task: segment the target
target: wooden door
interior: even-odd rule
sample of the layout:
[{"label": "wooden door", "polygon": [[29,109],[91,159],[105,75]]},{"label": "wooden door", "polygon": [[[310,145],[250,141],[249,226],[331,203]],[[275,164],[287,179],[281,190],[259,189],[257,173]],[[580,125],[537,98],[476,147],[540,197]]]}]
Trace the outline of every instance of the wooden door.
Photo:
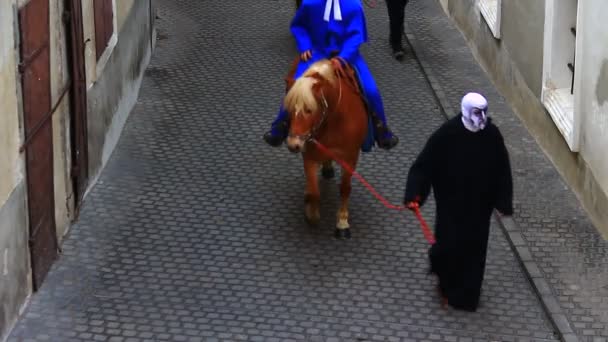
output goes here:
[{"label": "wooden door", "polygon": [[53,142],[50,82],[50,48],[49,25],[49,0],[32,0],[19,10],[20,50],[20,59],[19,70],[21,75],[25,137],[24,150],[26,158],[26,171],[28,194],[29,220],[29,244],[30,248],[34,290],[38,290],[57,256],[57,242],[55,222],[53,167]]}]

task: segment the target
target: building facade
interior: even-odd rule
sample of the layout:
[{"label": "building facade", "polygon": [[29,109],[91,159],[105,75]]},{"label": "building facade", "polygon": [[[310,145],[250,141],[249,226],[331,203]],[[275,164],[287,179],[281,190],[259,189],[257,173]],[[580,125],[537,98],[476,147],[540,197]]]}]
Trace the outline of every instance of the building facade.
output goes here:
[{"label": "building facade", "polygon": [[447,14],[451,17],[466,38],[476,57],[496,85],[551,159],[571,188],[575,191],[597,228],[608,239],[608,140],[608,43],[608,31],[600,15],[608,12],[608,0],[541,0],[529,1],[507,0],[439,0]]},{"label": "building facade", "polygon": [[0,341],[4,338],[16,320],[29,295],[40,287],[58,254],[61,242],[77,214],[79,206],[105,164],[117,141],[128,115],[136,100],[143,74],[152,54],[156,37],[154,26],[155,10],[152,0],[0,0],[0,102],[2,106],[0,123]]}]

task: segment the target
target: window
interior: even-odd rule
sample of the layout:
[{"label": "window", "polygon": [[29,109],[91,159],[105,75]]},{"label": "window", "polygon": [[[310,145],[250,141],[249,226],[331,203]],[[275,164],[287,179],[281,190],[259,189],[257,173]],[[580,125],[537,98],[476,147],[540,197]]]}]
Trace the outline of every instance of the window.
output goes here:
[{"label": "window", "polygon": [[477,5],[481,13],[489,27],[494,37],[498,39],[500,38],[501,7],[501,0],[478,0]]},{"label": "window", "polygon": [[575,79],[577,43],[576,34],[578,6],[578,0],[546,0],[545,5],[543,76],[541,100],[572,151],[578,151],[579,121],[574,105],[578,96]]}]

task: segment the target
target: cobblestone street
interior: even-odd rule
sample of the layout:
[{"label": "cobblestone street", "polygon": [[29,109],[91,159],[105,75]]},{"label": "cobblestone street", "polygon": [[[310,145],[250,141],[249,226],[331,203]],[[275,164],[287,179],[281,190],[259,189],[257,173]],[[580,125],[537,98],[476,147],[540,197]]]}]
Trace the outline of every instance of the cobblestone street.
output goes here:
[{"label": "cobblestone street", "polygon": [[[296,51],[288,28],[294,9],[293,1],[257,0],[205,1],[175,0],[156,2],[159,10],[157,47],[143,82],[139,100],[130,116],[117,147],[65,241],[61,255],[40,291],[34,294],[8,341],[513,341],[559,341],[559,335],[507,235],[497,222],[493,222],[481,308],[475,314],[441,309],[435,290],[435,279],[428,274],[427,243],[413,214],[388,211],[354,178],[350,209],[353,239],[346,241],[332,239],[338,203],[338,179],[322,181],[322,221],[319,228],[309,228],[304,219],[304,176],[301,158],[284,148],[269,148],[261,138],[276,114],[284,89],[284,76]],[[513,159],[516,182],[516,217],[527,245],[576,334],[603,341],[606,331],[601,310],[606,301],[587,309],[587,297],[576,301],[560,275],[573,265],[558,265],[557,251],[547,249],[552,238],[567,237],[569,229],[580,229],[579,238],[597,247],[591,257],[599,268],[606,265],[608,247],[588,223],[573,194],[565,188],[554,169],[478,67],[471,69],[469,83],[457,72],[469,66],[444,63],[441,58],[467,48],[461,37],[453,46],[433,38],[434,25],[451,25],[423,0],[415,0],[407,7],[408,36],[426,49],[415,55],[436,71],[448,102],[455,109],[467,86],[488,91],[491,109],[506,138]],[[388,18],[383,0],[374,8],[366,8],[370,43],[362,50],[381,90],[390,125],[401,141],[392,151],[377,150],[362,155],[358,169],[390,202],[401,203],[408,168],[431,132],[446,119],[426,71],[410,52],[401,64],[391,58],[388,42]],[[572,207],[549,209],[551,199],[566,195]],[[422,208],[428,223],[434,223],[434,202]],[[538,166],[534,174],[548,177],[533,187],[532,173],[525,165]],[[576,228],[559,221],[559,210]],[[532,151],[525,150],[520,141],[535,145]],[[603,295],[601,285],[589,298]],[[531,191],[539,193],[537,197],[523,196]],[[544,211],[556,221],[546,221]]]}]

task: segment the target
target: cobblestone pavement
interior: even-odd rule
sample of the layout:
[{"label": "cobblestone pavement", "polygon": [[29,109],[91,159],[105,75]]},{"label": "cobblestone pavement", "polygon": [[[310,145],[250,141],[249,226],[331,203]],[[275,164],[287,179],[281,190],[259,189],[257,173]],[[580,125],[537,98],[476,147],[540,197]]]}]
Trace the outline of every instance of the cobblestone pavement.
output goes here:
[{"label": "cobblestone pavement", "polygon": [[580,341],[608,341],[608,244],[595,229],[577,200],[541,149],[494,87],[473,57],[462,35],[446,16],[437,1],[417,1],[411,2],[407,9],[408,30],[419,43],[418,49],[424,56],[424,63],[430,68],[448,103],[447,107],[458,109],[461,96],[471,89],[480,89],[488,96],[493,117],[502,130],[510,152],[515,180],[515,220],[522,233],[524,249],[529,251],[531,261],[539,267],[533,271],[543,278],[540,290],[556,299],[548,302],[549,310],[566,317],[565,330],[571,329]]},{"label": "cobblestone pavement", "polygon": [[[260,139],[276,112],[284,86],[282,79],[295,52],[288,28],[293,9],[293,2],[268,0],[200,1],[160,1],[159,44],[143,83],[139,101],[129,119],[118,146],[99,181],[87,199],[80,217],[64,244],[63,253],[39,293],[35,295],[8,341],[473,341],[533,341],[556,340],[552,326],[500,228],[493,226],[482,304],[477,314],[440,309],[434,290],[435,279],[427,274],[426,243],[413,216],[387,211],[358,184],[354,183],[351,207],[352,241],[332,240],[338,192],[335,180],[323,182],[322,227],[310,229],[303,220],[303,174],[301,160],[283,148],[270,148]],[[402,140],[393,151],[377,151],[363,155],[359,170],[393,203],[401,200],[407,169],[429,134],[445,120],[418,63],[411,58],[399,64],[390,58],[386,13],[383,2],[367,12],[371,43],[363,49],[385,99],[391,125]],[[433,221],[433,202],[423,209],[428,220]]]}]

